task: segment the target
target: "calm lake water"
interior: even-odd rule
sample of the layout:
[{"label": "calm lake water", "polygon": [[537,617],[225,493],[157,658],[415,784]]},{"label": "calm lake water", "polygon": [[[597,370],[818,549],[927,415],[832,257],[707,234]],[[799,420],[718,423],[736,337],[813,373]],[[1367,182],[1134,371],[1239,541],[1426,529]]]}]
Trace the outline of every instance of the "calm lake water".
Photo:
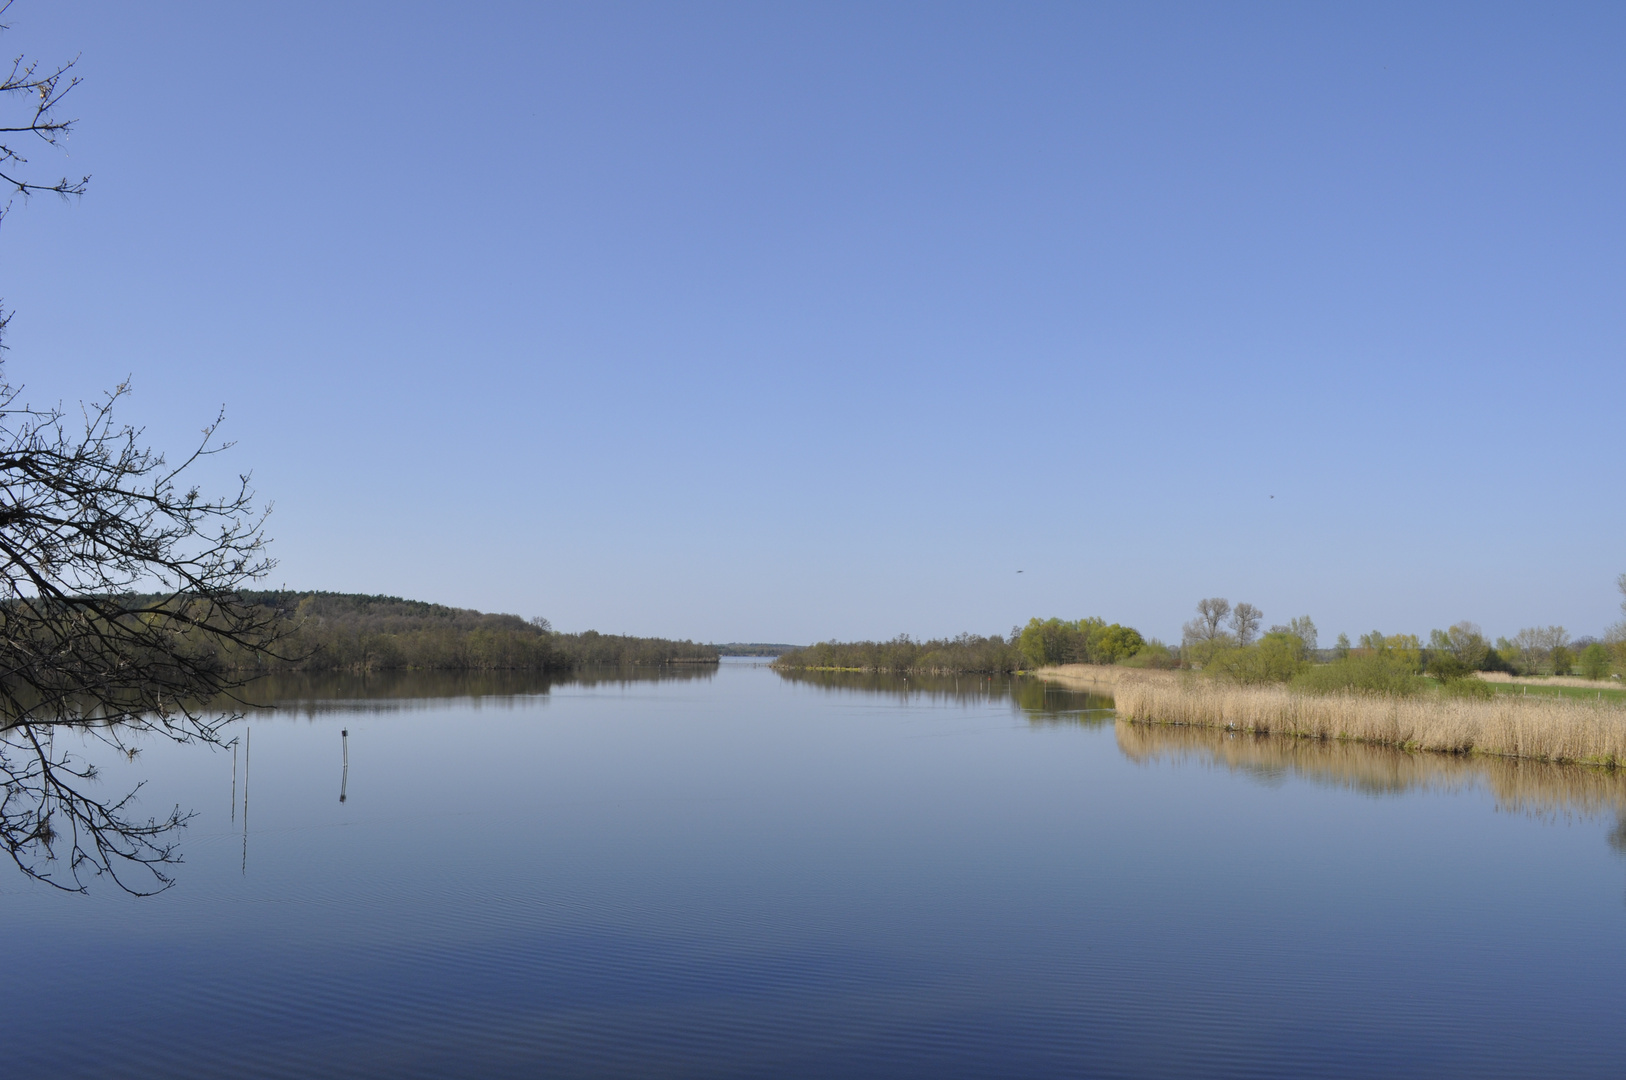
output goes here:
[{"label": "calm lake water", "polygon": [[149,743],[134,761],[106,756],[100,790],[113,795],[143,781],[141,817],[192,808],[173,889],[138,899],[95,881],[88,896],[58,894],[8,868],[2,874],[10,1077],[878,1076],[973,1077],[1611,1076],[1626,1074],[1626,779],[1583,770],[1502,765],[1115,724],[1109,701],[1008,681],[784,677],[763,666],[732,662],[667,680],[362,679],[265,687],[284,706],[247,722],[249,756]]}]

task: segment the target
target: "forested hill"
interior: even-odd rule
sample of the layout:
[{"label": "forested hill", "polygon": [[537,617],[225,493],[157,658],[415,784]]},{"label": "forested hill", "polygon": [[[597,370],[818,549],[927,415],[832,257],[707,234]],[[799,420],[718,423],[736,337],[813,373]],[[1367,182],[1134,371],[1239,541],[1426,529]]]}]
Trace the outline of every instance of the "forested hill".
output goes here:
[{"label": "forested hill", "polygon": [[639,665],[717,662],[717,648],[685,641],[603,634],[593,631],[559,634],[543,620],[528,621],[516,615],[487,613],[396,597],[322,592],[270,591],[242,593],[245,600],[275,610],[286,622],[290,634],[277,651],[296,660],[277,661],[260,658],[247,663],[270,670],[342,671],[567,669],[589,665]]}]

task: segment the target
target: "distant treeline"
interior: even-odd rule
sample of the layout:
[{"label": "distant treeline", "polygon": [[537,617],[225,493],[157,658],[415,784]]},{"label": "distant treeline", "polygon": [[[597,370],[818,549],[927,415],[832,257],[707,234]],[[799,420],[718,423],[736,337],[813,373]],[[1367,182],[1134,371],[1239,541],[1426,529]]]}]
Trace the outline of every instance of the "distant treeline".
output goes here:
[{"label": "distant treeline", "polygon": [[741,657],[777,657],[798,649],[796,645],[773,643],[744,643],[734,642],[715,646],[721,655]]},{"label": "distant treeline", "polygon": [[1025,627],[1014,627],[1008,636],[962,634],[955,638],[917,641],[904,634],[887,642],[825,642],[784,653],[775,664],[781,668],[812,670],[849,670],[902,673],[1009,673],[1057,664],[1080,663],[1108,664],[1125,663],[1136,666],[1173,667],[1179,664],[1178,656],[1162,643],[1147,639],[1132,628],[1092,617],[1077,620],[1031,619]]},{"label": "distant treeline", "polygon": [[786,652],[775,661],[775,666],[791,669],[838,669],[877,672],[996,673],[1020,670],[1026,666],[1014,640],[996,635],[984,637],[962,633],[956,638],[918,641],[903,634],[889,641],[825,642]]},{"label": "distant treeline", "polygon": [[[492,614],[395,597],[321,592],[266,591],[240,593],[247,602],[275,612],[286,631],[271,656],[246,649],[220,656],[222,665],[237,669],[311,672],[565,670],[591,665],[648,665],[717,662],[717,648],[695,642],[603,634],[591,630],[579,633],[556,633],[544,619],[526,620],[514,614]],[[137,602],[154,598],[132,597]]]}]

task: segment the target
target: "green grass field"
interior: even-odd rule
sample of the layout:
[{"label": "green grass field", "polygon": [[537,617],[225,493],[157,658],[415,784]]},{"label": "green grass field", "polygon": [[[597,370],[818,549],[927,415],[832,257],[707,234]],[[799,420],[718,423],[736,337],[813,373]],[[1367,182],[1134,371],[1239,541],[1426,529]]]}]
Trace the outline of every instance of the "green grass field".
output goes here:
[{"label": "green grass field", "polygon": [[[1523,683],[1519,682],[1507,683],[1487,683],[1492,686],[1497,694],[1508,694],[1564,698],[1579,700],[1613,702],[1617,704],[1626,704],[1626,688],[1592,688],[1542,684],[1537,682]],[[1433,677],[1424,676],[1438,690],[1439,684]]]},{"label": "green grass field", "polygon": [[1599,689],[1580,687],[1543,685],[1538,683],[1511,683],[1509,684],[1493,684],[1499,693],[1510,693],[1573,698],[1580,700],[1603,700],[1626,704],[1626,689]]}]

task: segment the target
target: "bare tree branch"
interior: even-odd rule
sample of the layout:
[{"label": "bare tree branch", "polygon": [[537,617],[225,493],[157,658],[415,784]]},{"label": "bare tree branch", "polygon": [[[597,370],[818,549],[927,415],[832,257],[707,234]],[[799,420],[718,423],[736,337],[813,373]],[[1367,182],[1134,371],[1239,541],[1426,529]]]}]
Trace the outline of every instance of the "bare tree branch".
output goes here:
[{"label": "bare tree branch", "polygon": [[[255,659],[275,652],[287,625],[275,608],[250,603],[239,592],[276,565],[265,553],[266,507],[256,507],[248,473],[220,497],[206,497],[189,479],[188,469],[231,446],[215,437],[224,414],[205,427],[195,448],[175,464],[143,445],[143,431],[115,421],[115,408],[129,392],[128,381],[71,416],[60,407],[40,411],[22,403],[0,364],[0,842],[23,872],[60,888],[83,889],[85,874],[107,875],[128,892],[169,885],[163,868],[179,859],[167,837],[188,818],[179,811],[140,823],[133,816],[138,789],[109,802],[89,794],[96,770],[54,750],[53,731],[69,725],[133,756],[129,735],[149,731],[180,742],[221,743],[221,729],[245,708],[238,691],[252,674]],[[21,148],[28,137],[61,150],[75,122],[58,111],[78,82],[75,59],[51,69],[20,55],[0,71],[0,182],[23,199],[40,192],[82,196],[90,178],[49,180],[34,175]],[[124,876],[134,869],[149,873],[139,885]],[[1,17],[12,0],[0,0]]]},{"label": "bare tree branch", "polygon": [[[77,119],[60,117],[57,112],[65,97],[82,82],[74,70],[78,57],[54,68],[43,68],[36,62],[18,54],[12,61],[9,72],[0,78],[0,96],[13,106],[0,124],[0,182],[10,185],[15,194],[27,197],[36,193],[53,193],[63,197],[83,195],[88,186],[89,175],[73,180],[66,175],[54,181],[31,177],[24,171],[29,163],[12,136],[33,136],[45,144],[57,148],[62,148]],[[11,0],[0,4],[0,17],[11,7]],[[0,32],[10,28],[0,23]]]},{"label": "bare tree branch", "polygon": [[[6,383],[0,362],[0,788],[0,842],[25,873],[59,887],[82,889],[85,872],[108,876],[128,892],[168,886],[163,867],[177,859],[166,837],[187,819],[178,809],[166,818],[141,822],[130,817],[136,793],[105,802],[88,794],[95,772],[53,754],[41,733],[66,724],[133,755],[129,734],[149,731],[180,742],[221,743],[223,726],[242,715],[241,689],[263,657],[295,661],[278,650],[289,625],[277,609],[245,599],[240,590],[275,566],[264,550],[267,507],[258,507],[246,473],[224,495],[210,498],[185,482],[188,469],[231,446],[216,439],[221,416],[204,428],[199,443],[175,465],[141,444],[141,430],[116,422],[114,409],[129,392],[128,382],[71,415],[60,408],[41,410],[18,404],[20,390]],[[150,872],[144,886],[127,879],[132,868]]]},{"label": "bare tree branch", "polygon": [[167,889],[173,882],[166,868],[181,861],[172,836],[192,817],[176,807],[163,818],[136,819],[132,814],[140,787],[113,801],[98,800],[87,791],[97,778],[97,769],[68,754],[56,752],[49,728],[22,725],[0,732],[0,845],[24,874],[60,890],[85,892],[90,879],[105,876],[126,892],[144,896]]}]

